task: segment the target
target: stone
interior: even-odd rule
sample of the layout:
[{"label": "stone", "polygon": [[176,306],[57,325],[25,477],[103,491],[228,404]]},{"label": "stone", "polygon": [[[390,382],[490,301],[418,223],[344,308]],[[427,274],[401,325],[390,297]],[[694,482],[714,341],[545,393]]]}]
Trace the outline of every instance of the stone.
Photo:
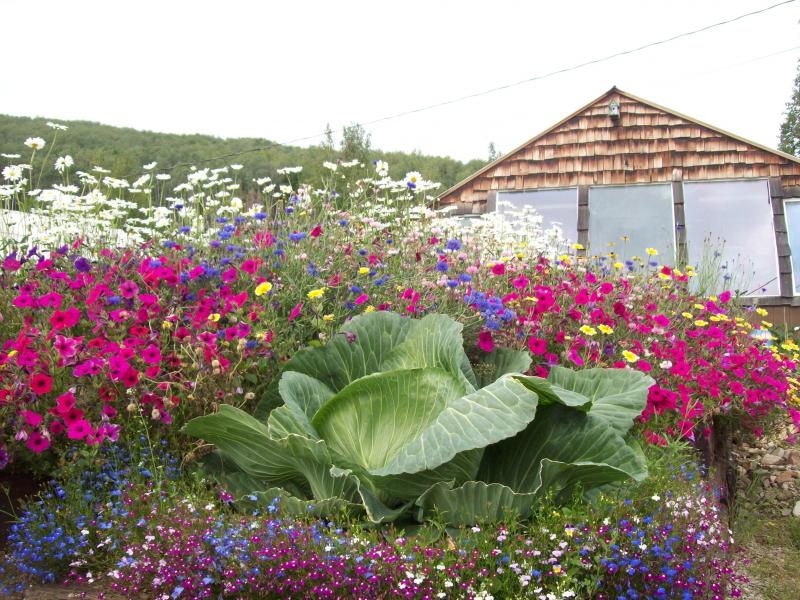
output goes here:
[{"label": "stone", "polygon": [[764,465],[771,466],[779,464],[782,460],[782,457],[775,454],[766,454],[761,460],[761,464]]},{"label": "stone", "polygon": [[795,517],[800,518],[800,500],[798,500],[795,504],[793,509],[792,514]]},{"label": "stone", "polygon": [[791,513],[792,512],[791,509],[785,508],[783,509],[781,509],[781,515],[785,517],[789,516]]},{"label": "stone", "polygon": [[777,475],[776,479],[776,483],[780,485],[785,483],[792,482],[797,475],[797,473],[793,471],[782,471]]},{"label": "stone", "polygon": [[789,465],[796,466],[800,466],[800,451],[796,450],[791,450],[788,454],[786,458]]}]

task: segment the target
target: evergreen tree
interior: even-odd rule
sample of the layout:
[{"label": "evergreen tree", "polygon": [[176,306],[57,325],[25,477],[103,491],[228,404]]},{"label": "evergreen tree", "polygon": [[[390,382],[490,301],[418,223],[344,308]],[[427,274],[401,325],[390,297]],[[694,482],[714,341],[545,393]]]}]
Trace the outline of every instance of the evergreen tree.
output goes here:
[{"label": "evergreen tree", "polygon": [[354,123],[348,126],[344,126],[342,130],[342,137],[340,147],[342,158],[346,160],[357,159],[364,163],[368,163],[370,159],[371,143],[371,135],[367,132],[363,126],[357,123]]},{"label": "evergreen tree", "polygon": [[780,130],[780,138],[779,149],[785,152],[796,156],[800,156],[800,62],[798,62],[798,71],[795,80],[791,98],[787,103],[785,113],[785,117]]},{"label": "evergreen tree", "polygon": [[327,123],[325,128],[324,137],[321,147],[327,150],[331,151],[335,150],[334,134],[332,129],[330,123]]},{"label": "evergreen tree", "polygon": [[498,159],[502,154],[501,152],[496,149],[494,142],[490,142],[488,149],[488,162],[492,162]]}]

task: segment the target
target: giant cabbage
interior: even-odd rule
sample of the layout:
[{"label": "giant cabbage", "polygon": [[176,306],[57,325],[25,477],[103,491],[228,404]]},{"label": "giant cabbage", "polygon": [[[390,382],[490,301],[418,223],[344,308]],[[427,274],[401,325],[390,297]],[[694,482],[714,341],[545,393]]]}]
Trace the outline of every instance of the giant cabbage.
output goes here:
[{"label": "giant cabbage", "polygon": [[434,513],[453,525],[499,519],[510,510],[525,518],[544,493],[566,501],[576,492],[647,476],[646,466],[640,451],[624,439],[635,418],[642,412],[652,379],[631,369],[590,369],[578,371],[555,367],[547,379],[522,375],[532,363],[527,353],[500,348],[487,355],[476,375],[463,348],[462,326],[446,315],[432,314],[417,320],[386,311],[353,317],[326,346],[305,348],[289,361],[264,402],[274,406],[260,419],[230,405],[221,405],[219,412],[191,420],[183,431],[214,444],[218,451],[206,462],[222,483],[233,491],[270,501],[280,497],[286,510],[324,514],[345,509],[363,511],[372,522],[384,522],[409,514],[422,521]]}]

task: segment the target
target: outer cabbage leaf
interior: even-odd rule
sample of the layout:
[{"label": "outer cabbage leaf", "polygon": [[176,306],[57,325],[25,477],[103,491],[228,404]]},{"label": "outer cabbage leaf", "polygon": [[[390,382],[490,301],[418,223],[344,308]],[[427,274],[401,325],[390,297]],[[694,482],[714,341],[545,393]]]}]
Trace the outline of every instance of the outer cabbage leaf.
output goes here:
[{"label": "outer cabbage leaf", "polygon": [[480,388],[489,385],[504,375],[513,373],[520,374],[525,373],[530,367],[532,361],[530,355],[524,351],[520,351],[509,348],[498,347],[494,349],[489,353],[482,356],[480,361],[476,367],[476,377],[478,385],[476,387]]},{"label": "outer cabbage leaf", "polygon": [[292,482],[301,486],[307,484],[315,500],[339,497],[352,501],[356,496],[357,491],[355,483],[348,479],[332,477],[329,472],[332,460],[325,442],[294,434],[278,439],[271,438],[265,425],[243,411],[228,405],[222,405],[219,412],[194,419],[184,426],[184,432],[215,444],[223,453],[225,457],[234,463],[244,472],[272,485]]},{"label": "outer cabbage leaf", "polygon": [[625,441],[602,417],[557,405],[541,408],[535,421],[517,436],[494,445],[485,452],[478,476],[480,480],[505,485],[518,492],[543,493],[551,489],[564,497],[580,486],[585,490],[631,477],[638,480],[646,477],[647,469],[641,453],[627,445]]},{"label": "outer cabbage leaf", "polygon": [[421,521],[439,514],[451,525],[472,525],[479,522],[496,522],[508,518],[512,512],[521,519],[529,516],[537,495],[533,493],[519,493],[506,486],[495,483],[489,484],[479,481],[472,481],[454,489],[448,483],[441,483],[433,486],[417,500],[417,519]]},{"label": "outer cabbage leaf", "polygon": [[586,399],[591,402],[591,414],[601,418],[623,436],[627,435],[635,420],[645,408],[649,388],[655,383],[653,379],[639,371],[631,369],[607,369],[597,368],[574,371],[566,368],[556,366],[551,369],[548,379],[557,395],[565,399],[577,400]]}]

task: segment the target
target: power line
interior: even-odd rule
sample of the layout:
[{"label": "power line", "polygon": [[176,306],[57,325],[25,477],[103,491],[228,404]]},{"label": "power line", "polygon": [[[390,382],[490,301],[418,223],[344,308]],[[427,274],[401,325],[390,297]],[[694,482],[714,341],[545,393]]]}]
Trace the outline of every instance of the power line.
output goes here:
[{"label": "power line", "polygon": [[[362,127],[391,120],[472,99],[515,87],[577,70],[668,43],[701,33],[757,15],[794,2],[797,0],[784,0],[775,4],[693,30],[685,32],[629,49],[531,77],[511,83],[412,109],[399,112],[356,124]],[[271,149],[277,146],[285,146],[318,138],[324,136],[325,132],[297,138],[284,142],[270,142],[265,145],[237,152],[217,156],[191,162],[178,163],[162,170],[171,171],[177,168],[189,166]]]}]

